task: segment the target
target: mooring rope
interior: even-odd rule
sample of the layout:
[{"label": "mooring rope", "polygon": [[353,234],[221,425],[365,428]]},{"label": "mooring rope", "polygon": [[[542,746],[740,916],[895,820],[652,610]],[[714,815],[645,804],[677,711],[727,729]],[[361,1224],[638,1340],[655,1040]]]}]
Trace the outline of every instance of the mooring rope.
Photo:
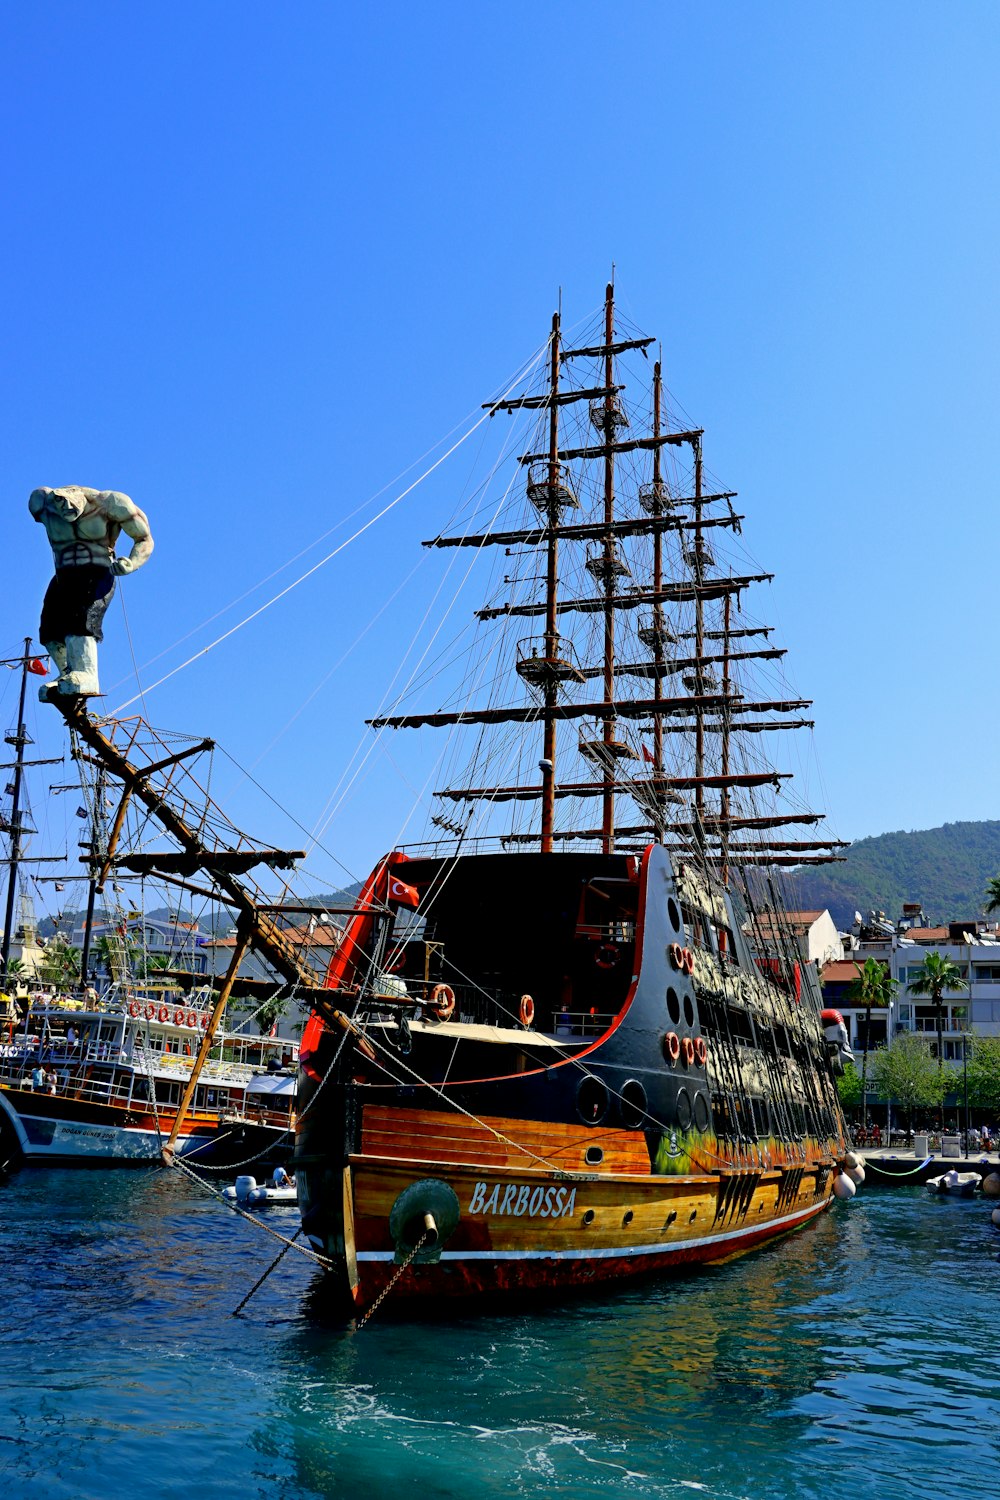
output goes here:
[{"label": "mooring rope", "polygon": [[899,1172],[886,1170],[865,1156],[864,1162],[865,1170],[879,1172],[884,1176],[892,1178],[912,1176],[923,1170],[929,1163],[935,1159],[933,1152],[914,1168]]}]

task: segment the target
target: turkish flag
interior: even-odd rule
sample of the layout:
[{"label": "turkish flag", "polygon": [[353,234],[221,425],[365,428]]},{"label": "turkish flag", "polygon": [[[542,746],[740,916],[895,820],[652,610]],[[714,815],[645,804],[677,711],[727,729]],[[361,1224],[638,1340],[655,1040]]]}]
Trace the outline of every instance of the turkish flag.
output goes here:
[{"label": "turkish flag", "polygon": [[419,906],[419,893],[417,889],[394,877],[390,877],[388,885],[388,900],[415,909]]},{"label": "turkish flag", "polygon": [[35,658],[28,661],[28,670],[36,675],[47,676],[47,669],[40,659]]}]

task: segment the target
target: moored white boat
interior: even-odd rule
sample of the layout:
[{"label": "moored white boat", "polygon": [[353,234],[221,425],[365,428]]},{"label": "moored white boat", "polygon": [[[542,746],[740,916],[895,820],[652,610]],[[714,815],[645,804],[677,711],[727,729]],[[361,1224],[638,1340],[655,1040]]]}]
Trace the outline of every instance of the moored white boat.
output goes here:
[{"label": "moored white boat", "polygon": [[[35,1000],[16,1029],[9,1025],[0,1048],[0,1127],[28,1162],[60,1164],[158,1161],[173,1127],[211,1009],[194,1001],[136,992],[84,1009],[79,1001]],[[295,1078],[280,1065],[291,1058],[291,1043],[280,1039],[219,1032],[173,1146],[176,1154],[206,1162],[238,1161],[286,1140],[294,1120]]]}]

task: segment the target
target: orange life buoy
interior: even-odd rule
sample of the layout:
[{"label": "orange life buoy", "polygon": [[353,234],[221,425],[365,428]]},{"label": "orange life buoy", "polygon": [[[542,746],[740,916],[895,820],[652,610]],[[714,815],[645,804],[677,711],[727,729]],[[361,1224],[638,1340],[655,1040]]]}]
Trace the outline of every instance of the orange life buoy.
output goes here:
[{"label": "orange life buoy", "polygon": [[209,1013],[203,1012],[200,1016],[200,1029],[207,1030],[210,1018]]},{"label": "orange life buoy", "polygon": [[672,966],[677,970],[681,970],[684,965],[684,951],[679,943],[676,942],[670,945],[669,953]]},{"label": "orange life buoy", "polygon": [[455,1011],[455,995],[453,990],[448,984],[436,984],[432,990],[430,998],[431,1009],[440,1021],[447,1021]]},{"label": "orange life buoy", "polygon": [[185,1014],[183,1007],[176,1007],[173,1013],[173,1023],[179,1026],[184,1024]]},{"label": "orange life buoy", "polygon": [[169,1008],[165,1005],[161,1005],[157,1013],[157,1018],[159,1022],[166,1022],[169,1017]]},{"label": "orange life buoy", "polygon": [[695,1052],[694,1044],[691,1037],[685,1037],[682,1042],[682,1046],[684,1061],[686,1066],[691,1066],[694,1060]]},{"label": "orange life buoy", "polygon": [[144,1009],[144,1016],[147,1021],[150,1021],[154,1019],[156,1012],[156,1007],[151,1003],[147,1003]]},{"label": "orange life buoy", "polygon": [[197,1013],[193,1010],[189,1010],[186,1015],[185,1023],[188,1028],[196,1028],[198,1020]]},{"label": "orange life buoy", "polygon": [[685,972],[689,975],[693,975],[695,964],[695,957],[693,951],[688,948],[683,949],[683,964]]},{"label": "orange life buoy", "polygon": [[134,999],[129,1002],[128,1011],[130,1016],[134,1018],[138,1018],[141,1008],[137,1000]]},{"label": "orange life buoy", "polygon": [[614,943],[601,943],[595,951],[594,960],[598,968],[608,971],[616,967],[619,960],[619,949]]},{"label": "orange life buoy", "polygon": [[520,998],[519,1013],[519,1017],[522,1024],[526,1027],[530,1027],[533,1022],[535,1014],[535,1006],[533,998],[530,994],[525,994]]},{"label": "orange life buoy", "polygon": [[677,1034],[673,1032],[668,1032],[664,1038],[664,1050],[670,1061],[675,1062],[678,1060],[680,1053],[680,1042]]},{"label": "orange life buoy", "polygon": [[694,1046],[696,1059],[699,1065],[703,1066],[707,1059],[707,1046],[704,1038],[699,1036],[695,1041]]}]

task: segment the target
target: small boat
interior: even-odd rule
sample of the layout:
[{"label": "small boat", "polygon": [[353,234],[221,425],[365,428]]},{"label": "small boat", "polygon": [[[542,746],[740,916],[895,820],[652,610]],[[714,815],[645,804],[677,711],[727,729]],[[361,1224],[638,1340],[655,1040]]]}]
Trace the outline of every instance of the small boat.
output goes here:
[{"label": "small boat", "polygon": [[289,1205],[296,1205],[298,1201],[297,1190],[294,1179],[288,1179],[286,1174],[284,1183],[273,1181],[267,1184],[259,1184],[254,1176],[248,1174],[237,1177],[235,1185],[223,1189],[223,1197],[230,1201],[236,1202],[240,1207],[259,1207],[278,1204]]},{"label": "small boat", "polygon": [[955,1168],[927,1180],[926,1186],[929,1193],[971,1197],[979,1188],[982,1182],[978,1172],[959,1173]]}]

